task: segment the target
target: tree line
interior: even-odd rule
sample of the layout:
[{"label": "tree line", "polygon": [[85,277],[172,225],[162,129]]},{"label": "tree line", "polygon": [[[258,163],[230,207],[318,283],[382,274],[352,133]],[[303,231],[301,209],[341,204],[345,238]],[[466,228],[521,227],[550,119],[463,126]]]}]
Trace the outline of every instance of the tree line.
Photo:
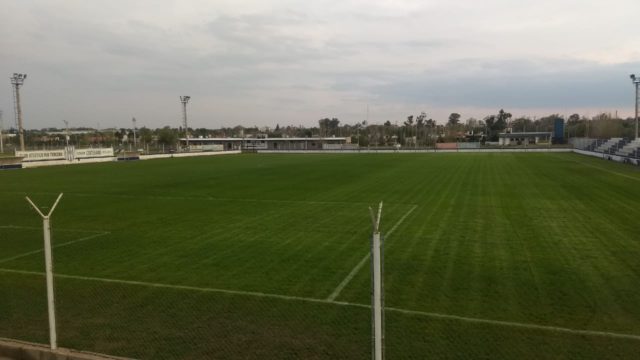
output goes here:
[{"label": "tree line", "polygon": [[[557,113],[538,118],[524,117],[514,118],[511,113],[501,109],[495,113],[480,119],[470,117],[463,121],[460,113],[451,113],[445,124],[439,124],[424,111],[399,121],[388,120],[381,124],[370,124],[366,120],[353,123],[343,123],[336,117],[318,119],[317,126],[298,126],[252,127],[242,126],[214,128],[189,128],[190,137],[256,137],[260,136],[277,137],[351,137],[351,142],[364,146],[390,146],[397,145],[415,147],[433,146],[436,142],[497,141],[499,133],[509,130],[513,132],[532,131],[553,132],[556,119],[562,119],[565,124],[565,137],[579,137],[602,138],[620,137],[633,138],[635,131],[635,120],[631,118],[623,119],[604,113],[589,117],[573,114],[565,118]],[[77,146],[99,146],[130,147],[134,137],[132,128],[119,128],[97,130],[90,128],[72,128],[69,142]],[[185,137],[184,128],[166,126],[154,129],[143,127],[136,129],[136,140],[139,148],[175,148],[179,138]],[[60,147],[66,144],[65,130],[56,128],[25,130],[25,143],[31,147]],[[17,142],[16,136],[5,139],[5,143],[9,148]],[[17,134],[16,128],[3,132],[7,134]]]}]

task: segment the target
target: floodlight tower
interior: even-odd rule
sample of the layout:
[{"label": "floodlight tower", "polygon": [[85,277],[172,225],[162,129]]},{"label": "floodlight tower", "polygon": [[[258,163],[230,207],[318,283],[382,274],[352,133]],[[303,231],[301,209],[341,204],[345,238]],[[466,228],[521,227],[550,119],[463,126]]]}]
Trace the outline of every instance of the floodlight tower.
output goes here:
[{"label": "floodlight tower", "polygon": [[134,152],[137,148],[137,144],[136,129],[136,119],[134,116],[132,119],[133,126],[134,144]]},{"label": "floodlight tower", "polygon": [[630,77],[632,81],[635,86],[635,118],[636,122],[635,133],[635,138],[637,141],[638,137],[638,116],[639,108],[638,110],[639,102],[639,93],[640,77],[636,76],[635,74],[631,74]]},{"label": "floodlight tower", "polygon": [[3,128],[3,113],[1,109],[0,111],[0,154],[4,153],[3,140],[2,134]]},{"label": "floodlight tower", "polygon": [[22,114],[19,89],[23,84],[25,79],[27,78],[27,75],[25,74],[14,73],[10,79],[13,86],[14,92],[14,105],[16,118],[17,118],[21,151],[25,151],[24,140],[24,135]]},{"label": "floodlight tower", "polygon": [[66,131],[65,135],[66,143],[65,141],[67,148],[69,145],[69,141],[70,137],[69,132],[69,125],[67,120],[63,120],[64,124],[65,122]]},{"label": "floodlight tower", "polygon": [[188,152],[189,150],[189,136],[187,118],[187,113],[186,106],[190,99],[190,96],[180,96],[180,99],[183,106],[183,121],[185,130],[186,146]]}]

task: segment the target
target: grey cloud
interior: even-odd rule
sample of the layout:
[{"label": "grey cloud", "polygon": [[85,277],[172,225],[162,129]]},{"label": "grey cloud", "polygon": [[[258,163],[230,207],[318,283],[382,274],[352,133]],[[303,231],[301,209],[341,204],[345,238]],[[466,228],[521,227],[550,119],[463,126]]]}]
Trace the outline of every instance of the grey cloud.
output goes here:
[{"label": "grey cloud", "polygon": [[[329,111],[344,114],[359,113],[372,98],[380,109],[402,112],[416,104],[429,104],[430,108],[473,107],[585,107],[625,105],[633,99],[627,73],[640,70],[636,40],[606,26],[597,31],[606,41],[585,35],[593,26],[550,24],[543,18],[521,19],[503,14],[520,13],[535,2],[514,6],[503,1],[476,2],[364,1],[272,2],[244,2],[234,5],[202,1],[194,13],[192,4],[161,8],[154,1],[137,2],[129,8],[125,1],[96,2],[30,1],[6,3],[12,16],[0,24],[6,35],[0,38],[0,66],[9,74],[15,71],[29,73],[29,80],[24,89],[25,112],[34,126],[46,126],[50,121],[59,122],[70,113],[92,125],[97,121],[111,124],[115,118],[128,119],[135,113],[140,119],[153,117],[156,125],[175,122],[176,98],[183,93],[193,96],[194,119],[207,118],[212,111],[235,121],[246,119],[248,109],[255,108],[262,124],[270,124],[275,116],[281,124],[316,122],[315,114]],[[637,61],[612,66],[560,57],[564,53],[601,60],[634,59]],[[9,85],[0,88],[0,105],[7,116],[12,106]],[[619,27],[631,26],[633,20],[615,11]],[[630,14],[638,2],[626,1],[622,5]],[[549,40],[548,33],[564,31],[565,35]],[[561,13],[553,15],[563,18],[571,14]],[[580,15],[590,14],[583,6]],[[310,119],[299,117],[314,114]]]},{"label": "grey cloud", "polygon": [[284,28],[289,25],[304,26],[304,18],[299,15],[284,18],[279,21],[267,16],[249,15],[247,16],[220,16],[208,23],[207,29],[213,43],[214,48],[210,57],[214,61],[221,61],[227,65],[245,65],[276,64],[281,65],[303,63],[324,58],[339,56],[336,52],[327,53],[328,49],[321,46],[311,46],[309,40]]},{"label": "grey cloud", "polygon": [[[384,98],[420,103],[426,103],[450,106],[507,106],[524,108],[547,107],[576,107],[625,106],[629,101],[631,86],[628,80],[628,73],[640,67],[640,62],[613,65],[587,64],[581,61],[561,61],[563,70],[550,72],[544,69],[558,69],[558,61],[551,60],[555,65],[524,60],[511,59],[500,62],[483,62],[471,61],[465,65],[464,61],[454,62],[454,66],[443,72],[427,71],[421,74],[408,76],[374,88],[372,92]],[[485,72],[467,72],[466,68],[470,69],[485,68]]]}]

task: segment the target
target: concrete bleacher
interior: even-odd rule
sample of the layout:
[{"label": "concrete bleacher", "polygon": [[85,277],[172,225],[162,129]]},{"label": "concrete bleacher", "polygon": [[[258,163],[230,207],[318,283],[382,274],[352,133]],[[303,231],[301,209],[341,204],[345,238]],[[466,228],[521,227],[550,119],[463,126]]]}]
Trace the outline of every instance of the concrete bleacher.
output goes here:
[{"label": "concrete bleacher", "polygon": [[614,153],[624,146],[627,142],[622,138],[611,138],[599,146],[594,149],[593,151],[597,152],[606,153]]},{"label": "concrete bleacher", "polygon": [[596,142],[600,141],[598,139],[584,138],[572,138],[568,140],[573,147],[579,149],[584,150],[588,150],[592,151],[594,146],[599,145],[601,145]]},{"label": "concrete bleacher", "polygon": [[617,151],[616,150],[616,155],[618,155],[630,157],[638,157],[638,153],[640,152],[640,139],[636,139],[632,141],[627,143],[623,146]]},{"label": "concrete bleacher", "polygon": [[608,140],[599,139],[595,139],[595,141],[584,148],[583,150],[591,151],[595,151],[595,149],[605,143]]}]

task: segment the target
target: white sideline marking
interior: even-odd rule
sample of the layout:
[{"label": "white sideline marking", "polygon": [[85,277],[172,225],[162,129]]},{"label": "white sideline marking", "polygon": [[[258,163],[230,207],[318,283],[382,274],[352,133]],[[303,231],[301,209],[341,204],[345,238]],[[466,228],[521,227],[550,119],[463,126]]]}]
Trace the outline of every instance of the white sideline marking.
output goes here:
[{"label": "white sideline marking", "polygon": [[[177,285],[127,280],[114,279],[82,276],[59,274],[55,273],[55,277],[68,279],[92,281],[130,285],[161,288],[206,292],[210,292],[237,295],[242,295],[258,297],[282,299],[287,300],[295,300],[322,303],[332,303],[323,299],[319,299],[275,294],[273,294],[249,291],[232,290],[182,285]],[[43,272],[9,269],[0,268],[0,272],[12,273],[28,275],[36,275],[45,276]]]},{"label": "white sideline marking", "polygon": [[497,320],[484,319],[445,314],[418,311],[396,308],[385,307],[385,310],[403,313],[443,319],[456,320],[467,322],[502,326],[523,328],[528,329],[541,330],[566,333],[577,335],[597,336],[606,337],[640,340],[640,335],[627,334],[603,331],[574,329],[548,325],[544,325]]},{"label": "white sideline marking", "polygon": [[[89,240],[98,237],[110,234],[110,232],[100,232],[92,235],[62,243],[52,246],[52,248],[58,248],[68,246],[80,242]],[[11,257],[0,259],[0,264],[6,262],[24,257],[40,253],[44,251],[44,249],[35,250],[20,254]]]},{"label": "white sideline marking", "polygon": [[[191,286],[134,281],[60,274],[55,274],[56,277],[70,279],[150,287],[226,294],[278,299],[293,301],[300,301],[341,306],[365,308],[369,309],[371,305],[339,301],[332,301],[323,299],[293,296],[246,291],[221,289]],[[389,307],[385,307],[385,311],[393,312],[439,319],[454,320],[464,322],[537,330],[565,333],[574,335],[593,336],[634,340],[640,341],[640,335],[591,330],[574,329],[562,327],[554,326],[496,320],[469,317]],[[44,272],[40,272],[0,268],[0,272],[28,275],[45,276]]]},{"label": "white sideline marking", "polygon": [[[333,301],[339,296],[341,292],[355,276],[364,265],[370,257],[370,253],[366,253],[368,254],[359,262],[327,298],[326,301]],[[385,238],[390,236],[397,228],[417,207],[417,205],[413,205],[394,225],[387,233],[385,236]]]},{"label": "white sideline marking", "polygon": [[[8,225],[0,225],[0,229],[27,229],[42,230],[42,226],[28,226]],[[66,232],[76,232],[95,233],[99,233],[103,231],[100,231],[93,230],[71,229],[65,229],[57,228],[57,227],[53,230],[57,231]],[[107,233],[109,232],[104,232]]]},{"label": "white sideline marking", "polygon": [[[622,173],[621,173],[604,168],[596,165],[581,161],[572,159],[569,159],[570,161],[583,165],[587,166],[606,172],[613,174],[631,179],[638,181],[640,181],[640,178],[635,177]],[[561,158],[556,156],[556,158],[562,159],[566,159],[565,158]]]}]

